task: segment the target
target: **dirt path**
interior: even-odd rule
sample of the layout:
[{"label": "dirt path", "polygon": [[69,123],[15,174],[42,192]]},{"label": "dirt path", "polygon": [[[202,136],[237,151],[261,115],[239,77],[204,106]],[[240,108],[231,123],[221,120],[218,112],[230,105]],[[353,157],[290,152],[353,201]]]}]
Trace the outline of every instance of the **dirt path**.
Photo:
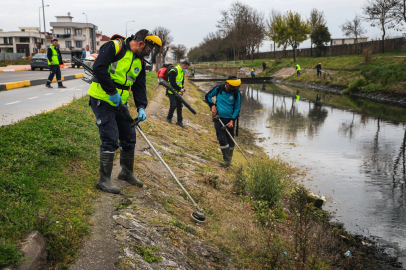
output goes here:
[{"label": "dirt path", "polygon": [[[135,187],[117,179],[120,169],[119,158],[116,159],[112,175],[113,182],[122,189],[123,194],[117,195],[101,192],[100,196],[94,205],[95,213],[91,216],[92,228],[91,235],[79,252],[76,261],[69,269],[74,270],[144,269],[212,269],[221,261],[221,269],[234,269],[233,264],[229,258],[216,248],[198,240],[195,235],[196,231],[203,230],[198,226],[181,225],[189,229],[187,234],[175,236],[161,223],[167,223],[174,220],[163,206],[161,200],[174,200],[176,204],[182,205],[184,209],[177,208],[177,211],[184,211],[184,216],[189,215],[193,211],[191,203],[185,200],[182,193],[163,165],[155,158],[154,154],[142,137],[137,133],[136,154],[136,175],[145,183],[143,188]],[[164,90],[159,87],[158,93],[150,102],[146,110],[147,116],[151,122],[158,121],[165,125],[170,126],[165,121],[167,109]],[[200,186],[193,180],[194,164],[201,164],[208,162],[199,157],[188,153],[183,153],[184,168],[181,172],[177,171],[174,172],[184,184],[187,190],[189,186]],[[144,133],[160,153],[170,153],[176,151],[182,151],[182,147],[161,141],[155,141],[154,137],[147,134],[153,130],[145,129]],[[147,262],[145,258],[139,255],[146,249],[155,247],[159,248],[156,252],[161,257],[161,261]],[[185,117],[184,123],[188,126],[183,132],[207,132],[200,126],[194,124]],[[188,101],[192,104],[194,99],[188,96]],[[140,161],[137,165],[137,157],[145,157]],[[151,157],[146,163],[145,156]],[[190,262],[189,257],[195,258]]]},{"label": "dirt path", "polygon": [[290,67],[285,67],[287,68],[283,68],[274,74],[272,75],[276,78],[280,78],[283,79],[290,76],[296,72],[295,69],[296,68]]}]

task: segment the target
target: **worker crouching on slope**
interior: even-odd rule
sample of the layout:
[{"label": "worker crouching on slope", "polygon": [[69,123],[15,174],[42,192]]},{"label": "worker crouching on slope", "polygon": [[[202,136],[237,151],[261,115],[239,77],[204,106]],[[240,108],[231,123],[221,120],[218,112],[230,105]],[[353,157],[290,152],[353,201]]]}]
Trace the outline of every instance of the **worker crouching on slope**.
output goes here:
[{"label": "worker crouching on slope", "polygon": [[[185,91],[184,86],[184,75],[187,71],[190,64],[186,61],[183,61],[181,64],[175,67],[168,71],[168,80],[170,85],[183,96]],[[177,120],[176,124],[183,128],[184,128],[183,121],[182,113],[182,109],[183,105],[173,94],[170,90],[166,91],[170,102],[170,106],[167,117],[166,121],[172,124],[172,118],[175,110],[177,110]]]},{"label": "worker crouching on slope", "polygon": [[111,175],[115,151],[120,147],[120,164],[122,169],[117,179],[126,181],[131,184],[142,187],[143,183],[135,177],[133,173],[134,161],[134,152],[136,140],[136,136],[135,129],[130,126],[130,121],[117,108],[121,103],[126,104],[128,99],[130,89],[133,93],[134,101],[138,111],[138,116],[143,122],[146,118],[145,109],[148,103],[146,92],[146,78],[144,57],[149,55],[155,47],[159,49],[162,44],[160,39],[156,36],[150,34],[147,30],[144,29],[139,31],[134,35],[125,39],[121,37],[111,40],[103,45],[100,49],[100,52],[93,66],[94,74],[93,81],[88,91],[90,98],[89,103],[96,117],[96,124],[99,128],[100,138],[102,142],[100,148],[100,162],[99,166],[100,177],[95,187],[103,191],[118,194],[121,190],[111,182]]},{"label": "worker crouching on slope", "polygon": [[[239,114],[241,107],[241,95],[239,91],[239,87],[241,84],[241,80],[234,76],[230,76],[226,81],[226,83],[215,86],[214,88],[205,95],[205,101],[211,108],[213,117],[218,114],[221,120],[227,128],[231,135],[234,137],[234,123]],[[224,130],[220,121],[215,121],[214,126],[216,130],[217,139],[218,139],[223,156],[224,163],[219,164],[225,167],[230,167],[235,144],[232,138],[228,135],[226,130]],[[216,103],[213,103],[212,98],[216,96]]]}]

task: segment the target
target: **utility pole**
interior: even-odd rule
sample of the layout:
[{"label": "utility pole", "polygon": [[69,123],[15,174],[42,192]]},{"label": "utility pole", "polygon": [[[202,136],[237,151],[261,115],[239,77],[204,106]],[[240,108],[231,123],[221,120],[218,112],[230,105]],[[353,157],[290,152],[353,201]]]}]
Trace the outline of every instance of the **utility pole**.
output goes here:
[{"label": "utility pole", "polygon": [[[40,41],[41,43],[41,26],[40,15],[40,11],[42,7],[39,7],[39,27]],[[41,52],[41,48],[40,46],[39,52]],[[44,6],[47,7],[49,7],[49,5]],[[44,35],[45,37],[45,32]]]},{"label": "utility pole", "polygon": [[47,49],[46,45],[47,47],[46,36],[47,36],[46,33],[45,17],[44,6],[44,0],[42,0],[43,15],[44,29],[44,36],[45,36],[44,41],[44,45],[45,49]]},{"label": "utility pole", "polygon": [[136,22],[134,21],[129,21],[127,22],[126,23],[126,33],[125,37],[127,38],[128,37],[127,34],[127,24],[131,22]]},{"label": "utility pole", "polygon": [[[87,36],[87,44],[85,45],[89,45],[90,48],[92,48],[89,43],[89,42],[90,28],[89,30],[89,34]],[[86,29],[88,26],[88,24],[87,26],[88,22],[87,16],[84,12],[83,14],[86,16]]]}]

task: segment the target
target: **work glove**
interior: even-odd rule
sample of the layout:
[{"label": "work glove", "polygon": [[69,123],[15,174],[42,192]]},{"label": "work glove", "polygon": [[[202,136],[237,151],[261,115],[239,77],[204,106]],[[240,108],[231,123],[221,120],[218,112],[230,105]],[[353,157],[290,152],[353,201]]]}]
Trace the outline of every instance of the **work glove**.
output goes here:
[{"label": "work glove", "polygon": [[146,118],[145,110],[141,108],[141,109],[138,110],[138,119],[142,119],[140,120],[142,121],[146,120],[147,116]]},{"label": "work glove", "polygon": [[114,103],[114,106],[117,107],[121,104],[119,103],[122,103],[122,99],[120,95],[117,93],[113,95],[111,95],[109,96],[109,100]]},{"label": "work glove", "polygon": [[232,119],[230,122],[225,125],[229,128],[233,128],[233,124],[234,122]]},{"label": "work glove", "polygon": [[217,114],[217,110],[216,105],[213,105],[211,108],[213,116],[215,116]]}]

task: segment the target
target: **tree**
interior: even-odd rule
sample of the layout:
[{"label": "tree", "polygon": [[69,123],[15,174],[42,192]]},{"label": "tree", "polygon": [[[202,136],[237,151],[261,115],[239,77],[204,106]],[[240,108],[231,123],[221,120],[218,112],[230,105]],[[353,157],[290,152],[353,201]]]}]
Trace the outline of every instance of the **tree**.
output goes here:
[{"label": "tree", "polygon": [[270,32],[268,33],[270,37],[276,44],[278,48],[282,48],[285,52],[288,45],[287,33],[288,29],[285,16],[279,13],[275,13],[273,19]]},{"label": "tree", "polygon": [[253,64],[253,62],[254,54],[256,49],[260,49],[259,48],[265,38],[265,28],[264,15],[252,9],[251,11],[250,9],[250,15],[248,19],[248,33],[246,37],[247,41],[247,43],[246,41],[248,51],[250,51],[252,57],[251,58]]},{"label": "tree", "polygon": [[173,42],[173,38],[170,34],[170,30],[166,28],[160,26],[155,28],[152,32],[152,33],[160,38],[162,42],[162,45],[157,55],[157,70],[161,67],[163,63],[161,63],[160,64],[161,58],[163,62],[166,60],[164,60],[172,42]]},{"label": "tree", "polygon": [[362,9],[365,16],[364,19],[370,22],[372,27],[380,26],[382,33],[382,53],[384,53],[384,44],[386,32],[389,28],[390,29],[396,28],[394,23],[396,20],[394,14],[394,9],[398,4],[398,0],[367,0]]},{"label": "tree", "polygon": [[[319,11],[315,8],[313,8],[310,14],[309,25],[311,29],[312,33],[319,27],[322,26],[326,26],[326,22],[325,18],[324,13]],[[314,42],[311,38],[311,49],[313,46]],[[312,55],[312,49],[311,51],[311,57]]]},{"label": "tree", "polygon": [[346,37],[354,37],[355,39],[355,43],[358,43],[358,38],[367,33],[367,30],[364,29],[361,24],[361,20],[357,14],[354,19],[351,21],[346,20],[346,22],[342,25],[340,27],[343,33]]},{"label": "tree", "polygon": [[[406,22],[406,0],[398,0],[396,5],[393,10],[393,14],[395,18],[396,24],[399,25],[403,26]],[[400,27],[397,27],[397,30],[400,30]]]},{"label": "tree", "polygon": [[180,44],[178,45],[174,45],[169,48],[173,51],[172,52],[176,55],[176,61],[180,61],[179,62],[186,56],[187,49],[185,45]]},{"label": "tree", "polygon": [[316,47],[318,50],[318,56],[322,55],[321,54],[321,50],[325,48],[325,47],[331,39],[331,35],[327,27],[323,25],[319,25],[311,34],[311,36],[310,36],[312,41],[316,46]]},{"label": "tree", "polygon": [[272,26],[275,22],[277,17],[280,17],[281,15],[280,11],[273,9],[272,10],[267,21],[266,20],[267,28],[266,35],[269,39],[270,40],[274,42],[273,46],[274,52],[275,50],[275,45],[276,41],[273,38],[274,35],[275,37],[275,33],[272,27]]},{"label": "tree", "polygon": [[308,39],[308,35],[311,34],[311,29],[308,21],[302,20],[300,15],[299,14],[295,12],[289,11],[286,15],[286,22],[287,30],[286,35],[288,43],[293,48],[294,60],[296,63],[296,56],[295,54],[297,46],[298,46],[304,41]]}]

